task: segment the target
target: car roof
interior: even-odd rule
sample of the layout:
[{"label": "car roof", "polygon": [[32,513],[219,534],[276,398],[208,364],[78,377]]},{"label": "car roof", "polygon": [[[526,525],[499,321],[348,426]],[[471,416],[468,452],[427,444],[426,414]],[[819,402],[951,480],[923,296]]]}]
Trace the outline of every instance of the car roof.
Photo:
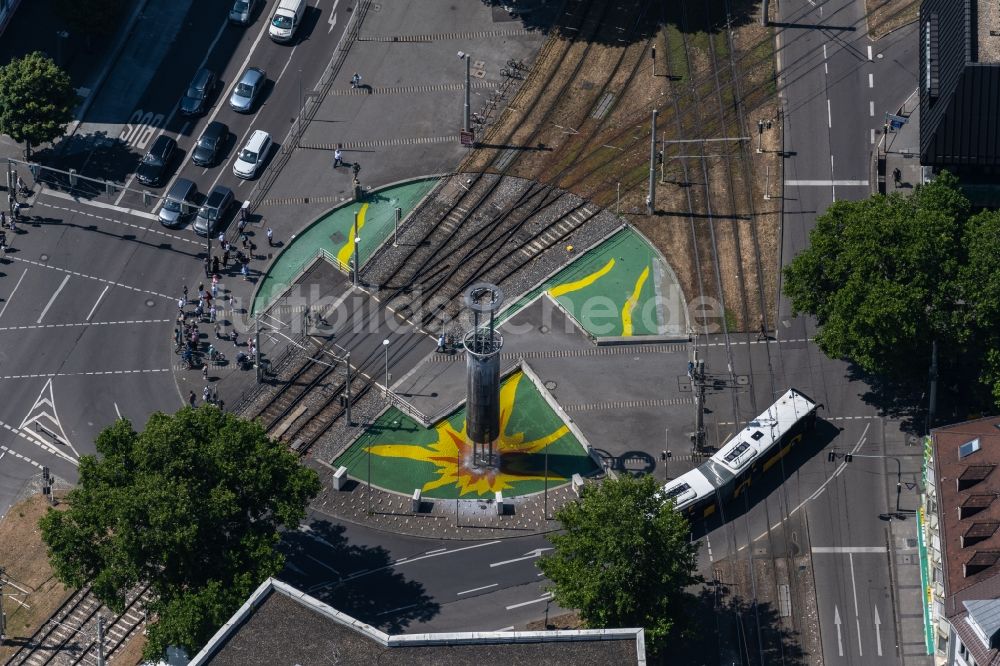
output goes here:
[{"label": "car roof", "polygon": [[219,121],[214,121],[208,124],[202,134],[202,136],[213,138],[223,136],[228,133],[228,127],[223,123]]},{"label": "car roof", "polygon": [[172,144],[176,144],[175,140],[171,137],[165,134],[161,134],[154,142],[149,151],[150,153],[157,154],[162,154],[166,149],[166,148]]},{"label": "car roof", "polygon": [[202,68],[194,76],[191,86],[197,88],[203,88],[214,76],[213,72],[207,68]]},{"label": "car roof", "polygon": [[264,78],[264,71],[254,67],[249,67],[244,73],[241,78],[240,81],[244,83],[253,84]]},{"label": "car roof", "polygon": [[168,193],[168,197],[175,194],[179,194],[187,192],[196,186],[194,182],[185,178],[177,178]]},{"label": "car roof", "polygon": [[244,147],[247,149],[259,149],[264,140],[270,139],[270,135],[265,130],[257,129],[251,134]]},{"label": "car roof", "polygon": [[232,195],[232,190],[227,187],[218,185],[212,189],[206,202],[206,206],[216,206],[228,195]]}]

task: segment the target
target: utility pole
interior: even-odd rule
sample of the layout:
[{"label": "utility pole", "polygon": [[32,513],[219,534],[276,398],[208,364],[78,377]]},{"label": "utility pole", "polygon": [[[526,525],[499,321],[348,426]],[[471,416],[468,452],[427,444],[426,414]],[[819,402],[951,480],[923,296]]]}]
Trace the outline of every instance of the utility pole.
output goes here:
[{"label": "utility pole", "polygon": [[394,238],[393,245],[394,247],[398,246],[398,230],[399,224],[401,220],[401,210],[400,206],[395,208],[394,229]]},{"label": "utility pole", "polygon": [[354,254],[353,277],[353,284],[355,288],[358,287],[359,259],[359,247],[360,239],[358,235],[358,218],[359,212],[355,210],[354,217],[353,231],[354,241]]},{"label": "utility pole", "polygon": [[260,361],[261,354],[260,347],[260,313],[258,312],[255,317],[255,340],[254,344],[256,352],[256,357],[254,360],[256,375],[256,382],[261,384],[263,377],[262,369]]},{"label": "utility pole", "polygon": [[3,607],[3,599],[4,569],[0,566],[0,644],[2,644],[5,638],[5,617]]},{"label": "utility pole", "polygon": [[692,389],[695,397],[696,423],[695,432],[692,436],[692,442],[696,452],[701,452],[704,448],[706,436],[704,425],[704,412],[706,385],[705,380],[704,361],[698,358],[695,350],[694,358],[688,365],[688,374],[692,381]]},{"label": "utility pole", "polygon": [[652,69],[652,76],[656,78],[656,48],[654,44],[651,49]]},{"label": "utility pole", "polygon": [[758,143],[756,151],[758,154],[762,153],[762,138],[765,125],[765,121],[763,119],[759,119],[757,124],[758,126]]},{"label": "utility pole", "polygon": [[97,642],[98,653],[97,658],[97,666],[105,666],[104,637],[104,616],[99,614],[97,620],[98,622],[97,633],[98,631]]},{"label": "utility pole", "polygon": [[545,520],[549,520],[548,503],[547,499],[548,477],[548,462],[549,446],[544,449],[545,468],[544,475],[544,516]]},{"label": "utility pole", "polygon": [[354,425],[351,415],[351,382],[352,380],[351,375],[350,352],[348,351],[346,355],[347,370],[346,389],[346,395],[347,401],[346,408],[347,422],[349,427]]},{"label": "utility pole", "polygon": [[470,132],[470,80],[471,58],[469,54],[459,51],[457,56],[465,61],[465,81],[464,96],[463,119],[463,132]]},{"label": "utility pole", "polygon": [[658,111],[654,109],[652,113],[649,176],[647,200],[647,213],[652,215],[655,208],[655,175],[656,153],[656,128]]}]

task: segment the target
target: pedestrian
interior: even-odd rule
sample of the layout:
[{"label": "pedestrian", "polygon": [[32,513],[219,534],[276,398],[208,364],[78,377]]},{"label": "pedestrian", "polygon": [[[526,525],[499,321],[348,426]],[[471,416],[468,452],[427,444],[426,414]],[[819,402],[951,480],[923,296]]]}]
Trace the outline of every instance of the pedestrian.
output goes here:
[{"label": "pedestrian", "polygon": [[249,278],[249,263],[245,260],[241,265],[241,273],[244,280],[247,281]]},{"label": "pedestrian", "polygon": [[7,227],[7,223],[6,214],[4,211],[0,211],[0,228],[5,228]]},{"label": "pedestrian", "polygon": [[356,71],[351,78],[351,84],[352,88],[356,88],[360,87],[361,82],[362,78]]},{"label": "pedestrian", "polygon": [[334,165],[333,163],[334,168],[338,168],[338,167],[342,166],[343,162],[342,157],[342,151],[339,143],[338,146],[335,150],[334,159]]},{"label": "pedestrian", "polygon": [[178,299],[178,303],[177,303],[179,310],[179,316],[183,316],[185,312],[184,309],[187,302],[186,300],[182,298],[183,299]]},{"label": "pedestrian", "polygon": [[209,309],[210,322],[216,322],[217,314],[217,310],[216,305],[212,304]]},{"label": "pedestrian", "polygon": [[213,278],[216,278],[219,272],[219,268],[220,264],[219,258],[217,255],[212,257],[212,270]]},{"label": "pedestrian", "polygon": [[19,218],[21,206],[19,202],[15,200],[13,204],[12,215],[12,223],[13,225],[13,220]]},{"label": "pedestrian", "polygon": [[269,226],[266,230],[266,235],[269,247],[273,247],[273,231]]},{"label": "pedestrian", "polygon": [[244,217],[239,221],[238,226],[238,233],[243,234],[247,225],[247,219]]},{"label": "pedestrian", "polygon": [[443,332],[439,337],[437,343],[437,352],[444,352],[445,348],[446,340],[445,334]]},{"label": "pedestrian", "polygon": [[219,233],[218,240],[220,244],[224,244],[225,242],[225,235],[224,231],[223,231]]},{"label": "pedestrian", "polygon": [[209,374],[208,365],[207,363],[203,366],[203,370],[202,374],[205,381],[208,382],[209,380]]},{"label": "pedestrian", "polygon": [[203,402],[207,403],[211,403],[211,390],[210,386],[206,385],[203,390]]},{"label": "pedestrian", "polygon": [[201,303],[200,299],[195,309],[195,314],[196,320],[200,320],[204,313],[202,302]]},{"label": "pedestrian", "polygon": [[211,293],[213,298],[217,298],[218,294],[219,276],[217,271],[213,276],[212,282]]},{"label": "pedestrian", "polygon": [[216,339],[222,339],[221,330],[221,323],[217,322],[214,328],[215,335]]},{"label": "pedestrian", "polygon": [[767,331],[765,321],[763,315],[760,315],[759,320],[759,328],[757,336],[757,341],[767,340]]},{"label": "pedestrian", "polygon": [[207,279],[211,274],[211,257],[206,256],[203,263],[204,265],[204,272]]},{"label": "pedestrian", "polygon": [[241,235],[241,242],[243,250],[248,250],[250,245],[250,240],[248,234],[244,232]]},{"label": "pedestrian", "polygon": [[222,267],[224,270],[228,268],[228,264],[230,259],[230,252],[227,246],[224,252],[222,262]]},{"label": "pedestrian", "polygon": [[17,191],[23,196],[27,196],[27,187],[25,183],[22,178],[18,174],[17,179]]},{"label": "pedestrian", "polygon": [[898,167],[893,169],[892,175],[893,175],[894,184],[897,186],[901,184],[901,171]]},{"label": "pedestrian", "polygon": [[191,407],[194,407],[196,403],[196,396],[193,390],[192,390],[190,391],[189,392],[189,396],[188,400]]},{"label": "pedestrian", "polygon": [[248,351],[251,361],[255,361],[256,353],[256,349],[255,344],[252,339],[248,344]]},{"label": "pedestrian", "polygon": [[230,338],[234,345],[238,347],[239,346],[238,337],[238,332],[234,329],[231,334]]}]

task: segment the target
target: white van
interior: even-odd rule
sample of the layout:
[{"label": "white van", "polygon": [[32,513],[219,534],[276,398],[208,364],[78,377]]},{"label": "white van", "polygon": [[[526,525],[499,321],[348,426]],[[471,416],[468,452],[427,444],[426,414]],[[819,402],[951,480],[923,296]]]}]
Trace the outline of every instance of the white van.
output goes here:
[{"label": "white van", "polygon": [[234,175],[244,179],[254,178],[265,161],[271,148],[271,136],[264,130],[255,130],[245,144],[233,166]]},{"label": "white van", "polygon": [[274,42],[290,42],[302,19],[306,5],[306,0],[280,0],[272,17],[269,28],[269,35]]}]

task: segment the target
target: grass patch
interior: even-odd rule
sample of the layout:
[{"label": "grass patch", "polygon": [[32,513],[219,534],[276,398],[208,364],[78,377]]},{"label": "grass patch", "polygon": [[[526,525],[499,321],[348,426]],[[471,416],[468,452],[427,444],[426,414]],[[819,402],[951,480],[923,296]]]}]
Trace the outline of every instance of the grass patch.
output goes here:
[{"label": "grass patch", "polygon": [[684,49],[683,36],[678,28],[674,25],[666,25],[666,34],[668,46],[668,74],[676,80],[681,81],[686,81],[690,73],[689,65],[686,54]]},{"label": "grass patch", "polygon": [[[8,640],[0,648],[0,662],[6,663],[22,643],[33,635],[51,615],[70,595],[71,591],[55,580],[48,560],[46,548],[41,538],[38,522],[50,506],[47,501],[40,493],[13,506],[0,523],[0,565],[4,570],[4,608],[7,618],[6,636]],[[55,510],[62,510],[68,507],[61,505]]]},{"label": "grass patch", "polygon": [[918,19],[920,0],[866,0],[869,36],[874,40],[880,39],[894,30]]},{"label": "grass patch", "polygon": [[728,332],[732,333],[740,330],[738,319],[735,314],[727,306],[724,311],[725,322]]}]

